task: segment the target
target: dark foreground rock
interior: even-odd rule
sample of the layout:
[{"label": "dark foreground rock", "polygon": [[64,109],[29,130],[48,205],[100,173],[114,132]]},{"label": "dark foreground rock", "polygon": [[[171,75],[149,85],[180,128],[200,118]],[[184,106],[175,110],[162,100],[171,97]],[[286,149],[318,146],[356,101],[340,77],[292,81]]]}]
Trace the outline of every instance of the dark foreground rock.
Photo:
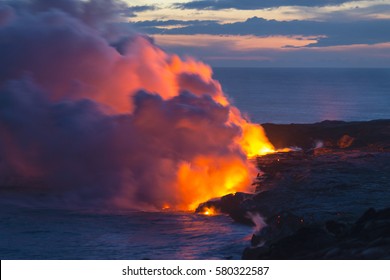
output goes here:
[{"label": "dark foreground rock", "polygon": [[253,197],[253,194],[238,192],[234,194],[229,194],[220,198],[221,199],[216,199],[200,204],[195,211],[197,213],[203,212],[205,208],[213,208],[217,210],[217,212],[229,214],[232,219],[238,222],[251,225],[254,225],[251,219],[247,214],[248,210],[245,203],[246,201],[250,201]]},{"label": "dark foreground rock", "polygon": [[330,150],[319,154],[305,151],[269,155],[259,158],[257,164],[262,172],[257,181],[257,194],[233,194],[223,197],[219,200],[211,201],[199,206],[212,206],[220,211],[229,215],[237,222],[252,224],[251,220],[248,216],[247,212],[260,213],[268,222],[281,213],[292,213],[303,220],[305,224],[320,223],[327,220],[340,220],[344,222],[352,222],[368,208],[382,209],[390,206],[390,153],[386,152],[355,150]]},{"label": "dark foreground rock", "polygon": [[369,211],[356,222],[360,215],[369,208],[386,209],[390,206],[390,120],[379,120],[367,122],[339,122],[327,121],[315,124],[285,125],[265,124],[264,127],[269,138],[276,148],[299,147],[295,152],[270,154],[256,159],[256,163],[260,171],[255,183],[256,192],[252,194],[237,193],[206,203],[208,207],[212,206],[229,215],[238,223],[254,224],[253,217],[260,214],[268,226],[252,239],[252,246],[245,251],[244,258],[260,258],[289,259],[306,258],[311,259],[334,258],[373,259],[390,257],[383,252],[388,250],[388,235],[389,219],[387,210],[377,212]]},{"label": "dark foreground rock", "polygon": [[[390,259],[390,208],[378,211],[371,208],[360,217],[355,223],[349,224],[345,224],[335,221],[329,221],[322,225],[302,226],[291,234],[282,237],[269,234],[272,229],[264,228],[252,237],[252,246],[245,249],[243,253],[243,259]],[[259,243],[259,239],[268,238],[261,243]]]}]

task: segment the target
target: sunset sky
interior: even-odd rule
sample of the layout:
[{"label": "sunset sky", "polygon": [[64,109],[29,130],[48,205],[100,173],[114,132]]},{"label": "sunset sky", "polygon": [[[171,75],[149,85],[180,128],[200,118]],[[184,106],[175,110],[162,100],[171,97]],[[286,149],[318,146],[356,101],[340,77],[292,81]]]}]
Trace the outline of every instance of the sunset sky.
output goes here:
[{"label": "sunset sky", "polygon": [[123,21],[137,31],[148,34],[167,51],[196,57],[216,66],[291,67],[390,67],[390,0],[350,1],[346,0],[186,0],[126,0],[131,8],[124,14]]}]

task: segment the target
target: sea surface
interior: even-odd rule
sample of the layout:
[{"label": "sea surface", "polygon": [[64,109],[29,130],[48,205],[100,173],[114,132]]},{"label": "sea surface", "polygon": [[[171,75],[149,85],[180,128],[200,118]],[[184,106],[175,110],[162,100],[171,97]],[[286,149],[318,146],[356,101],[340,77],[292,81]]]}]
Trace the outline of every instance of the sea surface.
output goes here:
[{"label": "sea surface", "polygon": [[[64,210],[9,206],[5,206],[0,200],[0,259],[240,259],[243,250],[248,244],[254,228],[234,223],[228,216],[203,216],[192,213],[144,212],[97,212],[81,210]],[[221,83],[224,90],[239,109],[246,112],[253,122],[294,123],[311,123],[328,119],[354,121],[390,118],[390,69],[288,69],[215,68],[214,75]]]},{"label": "sea surface", "polygon": [[359,121],[377,119],[390,119],[390,69],[356,69],[324,68],[214,68],[214,77],[220,81],[225,92],[239,109],[245,112],[253,122],[262,123],[311,123],[329,120]]},{"label": "sea surface", "polygon": [[235,223],[228,217],[224,215],[212,216],[205,216],[192,213],[146,212],[136,212],[130,211],[124,212],[98,213],[93,211],[48,209],[46,208],[34,209],[22,207],[0,207],[0,259],[104,259],[240,259],[243,250],[249,243],[254,228]]}]

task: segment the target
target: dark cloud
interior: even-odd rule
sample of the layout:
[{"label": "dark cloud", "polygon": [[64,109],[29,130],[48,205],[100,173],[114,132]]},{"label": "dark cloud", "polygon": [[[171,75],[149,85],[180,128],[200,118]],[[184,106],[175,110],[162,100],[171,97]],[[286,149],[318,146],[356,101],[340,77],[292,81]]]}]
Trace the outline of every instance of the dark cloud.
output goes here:
[{"label": "dark cloud", "polygon": [[120,13],[122,16],[129,17],[136,17],[137,15],[137,13],[148,11],[156,10],[158,8],[155,6],[143,5],[141,6],[132,6],[121,10]]},{"label": "dark cloud", "polygon": [[200,10],[204,9],[213,10],[227,9],[232,8],[236,9],[247,10],[269,8],[284,6],[308,6],[312,7],[317,6],[338,5],[347,2],[351,2],[351,0],[200,0],[184,3],[179,3],[175,4],[175,7],[183,9],[196,9]]},{"label": "dark cloud", "polygon": [[[165,33],[166,27],[175,28],[173,27],[193,26],[204,27],[217,22],[216,20],[191,20],[187,21],[183,20],[152,20],[148,21],[131,22],[131,28],[134,28],[144,33],[148,34]],[[121,23],[117,24],[124,28],[128,27],[128,23]]]},{"label": "dark cloud", "polygon": [[[201,34],[224,35],[248,35],[265,36],[282,35],[289,36],[293,35],[316,36],[327,36],[324,38],[319,38],[319,42],[312,46],[325,46],[351,44],[371,44],[385,42],[390,42],[390,33],[386,31],[390,29],[390,20],[368,20],[339,22],[333,21],[324,21],[324,22],[305,20],[284,21],[268,20],[255,17],[242,22],[224,24],[216,22],[211,22],[204,24],[197,23],[182,27],[172,28],[164,30],[163,34]],[[136,24],[141,30],[151,33],[161,33],[161,30],[152,30],[150,21],[144,28],[141,22]]]},{"label": "dark cloud", "polygon": [[1,3],[0,6],[0,26],[7,24],[14,16],[14,13],[12,8],[8,6],[1,6]]},{"label": "dark cloud", "polygon": [[[13,8],[20,14],[36,13],[45,12],[52,10],[57,10],[66,13],[75,18],[77,18],[89,25],[95,25],[104,22],[111,21],[117,19],[121,16],[126,17],[136,17],[138,13],[157,9],[157,7],[148,5],[134,6],[130,6],[122,0],[90,0],[88,1],[72,0],[7,0],[3,2],[8,6]],[[1,23],[1,14],[0,16],[0,25]]]},{"label": "dark cloud", "polygon": [[217,21],[215,20],[191,20],[187,21],[183,20],[152,20],[148,21],[143,21],[133,22],[133,26],[140,28],[150,27],[161,26],[178,26],[182,25],[189,26],[189,25],[194,26],[194,25],[199,26],[207,26],[208,24],[217,23]]},{"label": "dark cloud", "polygon": [[156,6],[153,6],[144,5],[140,6],[134,6],[128,7],[135,12],[142,12],[151,10],[155,10],[156,8]]},{"label": "dark cloud", "polygon": [[38,14],[36,13],[47,12],[53,10],[57,10],[65,13],[73,17],[81,20],[89,25],[96,25],[111,20],[113,20],[122,14],[127,13],[129,9],[127,4],[120,0],[90,0],[88,1],[72,0],[7,0],[3,2],[9,6],[14,8],[14,9],[19,15]]}]

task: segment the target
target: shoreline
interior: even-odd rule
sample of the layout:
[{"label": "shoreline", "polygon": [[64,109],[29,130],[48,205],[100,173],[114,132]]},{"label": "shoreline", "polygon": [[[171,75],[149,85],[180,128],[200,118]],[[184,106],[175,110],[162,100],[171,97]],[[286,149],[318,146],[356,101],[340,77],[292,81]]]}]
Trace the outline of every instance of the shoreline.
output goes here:
[{"label": "shoreline", "polygon": [[220,211],[228,214],[234,221],[253,225],[252,219],[248,217],[248,213],[259,216],[267,224],[253,236],[250,246],[244,249],[243,259],[390,259],[390,199],[390,120],[373,120],[364,122],[325,121],[312,124],[262,124],[267,135],[276,148],[297,147],[302,149],[293,152],[271,154],[256,158],[257,166],[260,172],[256,180],[257,193],[253,194],[238,193],[225,196],[215,202],[207,202],[199,207],[214,207]]},{"label": "shoreline", "polygon": [[[295,146],[302,144],[302,149],[294,152],[270,154],[256,159],[257,165],[261,171],[255,182],[259,192],[252,194],[238,193],[234,195],[230,194],[211,202],[206,202],[202,206],[211,206],[228,215],[237,223],[253,225],[252,219],[248,218],[247,212],[253,213],[259,229],[243,249],[242,259],[388,259],[390,250],[390,204],[390,120],[374,120],[366,122],[353,122],[327,121],[311,124],[264,124],[264,128],[272,142],[283,136],[282,140],[274,145]],[[222,234],[219,238],[223,242],[224,238]],[[261,225],[263,219],[267,226]],[[11,190],[2,190],[3,194]]]},{"label": "shoreline", "polygon": [[[335,148],[363,148],[375,145],[379,145],[389,150],[390,146],[390,119],[377,119],[379,120],[361,121],[332,121],[326,120],[321,122],[304,124],[279,124],[267,123],[261,124],[271,142],[277,149],[292,146],[296,146],[305,149],[315,148],[320,140],[324,147]],[[349,146],[340,147],[338,142],[345,134],[355,139],[353,139]]]}]

